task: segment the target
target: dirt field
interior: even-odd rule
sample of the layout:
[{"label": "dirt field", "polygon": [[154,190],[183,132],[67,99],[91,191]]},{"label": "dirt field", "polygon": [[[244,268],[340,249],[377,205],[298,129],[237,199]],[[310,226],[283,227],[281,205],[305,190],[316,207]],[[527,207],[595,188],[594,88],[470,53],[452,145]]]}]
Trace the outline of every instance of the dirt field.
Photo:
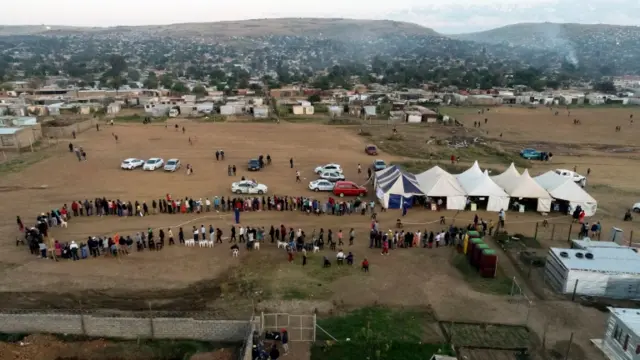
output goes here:
[{"label": "dirt field", "polygon": [[[46,159],[22,169],[18,163],[0,178],[0,199],[5,203],[0,230],[4,236],[0,252],[0,286],[4,308],[100,308],[126,310],[207,311],[220,317],[245,319],[255,310],[307,313],[316,308],[323,313],[377,303],[393,306],[431,306],[439,320],[527,324],[540,338],[546,327],[548,345],[567,340],[573,330],[576,344],[587,350],[588,359],[599,359],[588,346],[588,339],[602,336],[605,314],[565,301],[535,299],[522,280],[523,291],[535,301],[529,312],[525,304],[472,287],[451,264],[452,249],[400,249],[383,258],[366,243],[370,219],[359,215],[314,217],[299,213],[259,212],[242,214],[241,223],[251,226],[284,226],[305,229],[357,230],[356,245],[345,250],[354,252],[358,264],[365,256],[371,261],[371,273],[365,275],[357,269],[335,267],[326,271],[320,269],[321,254],[312,255],[305,269],[298,258],[288,265],[285,252],[268,243],[253,254],[242,250],[239,259],[231,258],[227,243],[215,249],[167,247],[160,252],[135,253],[120,259],[104,258],[73,262],[54,262],[33,258],[24,247],[15,247],[17,214],[29,225],[37,213],[77,200],[99,196],[115,199],[149,202],[170,193],[175,197],[230,196],[230,183],[245,175],[269,186],[269,194],[326,197],[312,193],[306,188],[316,166],[331,162],[341,163],[348,178],[364,184],[365,176],[356,172],[358,162],[365,168],[374,159],[362,153],[365,143],[383,141],[391,129],[380,127],[370,136],[357,136],[358,127],[305,124],[225,123],[207,124],[184,121],[186,133],[161,125],[118,124],[80,134],[74,144],[84,148],[89,160],[79,163],[63,141],[48,150]],[[554,168],[592,169],[587,189],[599,202],[599,211],[593,220],[602,221],[605,235],[611,226],[619,226],[627,233],[638,230],[637,223],[622,223],[622,215],[640,196],[635,187],[639,150],[633,144],[637,129],[628,125],[629,110],[580,109],[556,116],[548,110],[500,108],[480,116],[490,119],[480,130],[464,128],[470,136],[487,136],[491,147],[479,151],[473,148],[460,150],[467,165],[477,157],[483,166],[499,169],[507,167],[500,154],[538,143],[554,151],[553,163],[531,163],[532,176]],[[68,229],[53,229],[53,236],[64,241],[117,232],[125,235],[151,228],[186,227],[212,224],[228,230],[232,220],[226,212],[185,215],[158,215],[141,218],[73,218]],[[413,134],[394,143],[393,154],[383,154],[379,157],[391,162],[412,157],[428,158],[417,140],[450,136],[451,128],[399,126],[400,133]],[[119,169],[120,160],[129,157],[148,157],[178,158],[194,166],[194,174],[132,171],[126,172]],[[404,220],[407,229],[440,230],[437,220],[441,214],[414,210]],[[508,214],[509,231],[532,235],[540,214]],[[245,174],[247,159],[270,154],[274,163],[259,173]],[[450,222],[464,226],[474,215],[470,213],[443,212]],[[379,216],[382,227],[392,228],[399,213],[390,211]],[[520,277],[506,257],[501,263],[505,273]],[[238,176],[230,178],[225,170],[230,163],[238,167]],[[225,149],[227,160],[217,162],[214,155],[216,149]],[[479,115],[456,115],[468,126]],[[432,148],[444,159],[451,150],[442,146]],[[302,184],[295,184],[295,170],[302,172]],[[497,220],[496,214],[478,213],[482,218]],[[614,134],[615,120],[623,126],[623,132]],[[553,222],[566,223],[568,219],[551,216]],[[582,125],[572,125],[574,116],[582,121]],[[289,168],[288,158],[294,157],[294,169]],[[626,148],[625,153],[604,150]],[[121,140],[117,144],[111,133],[117,134]],[[402,151],[420,147],[420,151]]]}]

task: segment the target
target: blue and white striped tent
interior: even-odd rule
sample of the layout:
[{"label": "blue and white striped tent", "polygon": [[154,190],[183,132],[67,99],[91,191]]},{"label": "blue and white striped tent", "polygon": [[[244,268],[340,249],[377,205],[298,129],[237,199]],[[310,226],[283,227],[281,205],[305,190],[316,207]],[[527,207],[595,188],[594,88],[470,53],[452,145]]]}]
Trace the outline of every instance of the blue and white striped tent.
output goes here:
[{"label": "blue and white striped tent", "polygon": [[420,189],[419,183],[414,175],[403,171],[398,167],[394,165],[375,173],[375,183],[376,195],[380,202],[385,208],[394,209],[398,209],[403,207],[407,208],[412,206],[413,202],[413,196],[423,196],[424,194]]}]

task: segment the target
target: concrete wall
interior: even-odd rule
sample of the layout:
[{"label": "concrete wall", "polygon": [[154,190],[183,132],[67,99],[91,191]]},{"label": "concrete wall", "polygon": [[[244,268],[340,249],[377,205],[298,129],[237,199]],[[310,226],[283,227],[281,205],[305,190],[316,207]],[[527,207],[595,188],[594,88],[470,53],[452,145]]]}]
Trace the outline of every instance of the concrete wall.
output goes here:
[{"label": "concrete wall", "polygon": [[0,314],[0,333],[51,333],[84,335],[95,337],[129,338],[186,339],[222,342],[237,342],[244,341],[251,325],[250,321],[234,320],[197,320],[189,318],[153,318],[101,317],[86,315],[37,314]]},{"label": "concrete wall", "polygon": [[51,137],[58,138],[67,138],[72,137],[72,132],[74,131],[78,134],[87,130],[94,128],[98,121],[97,119],[94,118],[75,123],[67,126],[61,127],[56,127],[42,126],[42,136],[47,138]]}]

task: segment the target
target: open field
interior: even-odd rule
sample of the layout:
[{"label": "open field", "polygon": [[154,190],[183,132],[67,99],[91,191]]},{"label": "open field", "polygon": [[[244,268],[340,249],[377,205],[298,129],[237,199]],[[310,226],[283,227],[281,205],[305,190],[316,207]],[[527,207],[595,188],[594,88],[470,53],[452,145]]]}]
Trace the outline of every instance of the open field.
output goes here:
[{"label": "open field", "polygon": [[[302,213],[267,211],[242,213],[241,224],[251,226],[303,228],[309,234],[315,229],[356,230],[356,244],[343,247],[355,255],[356,266],[321,269],[322,255],[334,256],[328,249],[318,254],[310,254],[308,264],[302,268],[300,255],[289,265],[285,252],[266,242],[260,251],[248,252],[241,248],[240,258],[231,258],[227,243],[208,249],[167,246],[160,252],[135,252],[126,257],[54,262],[34,258],[24,246],[15,247],[17,214],[30,226],[36,214],[78,200],[101,198],[151,202],[169,193],[175,198],[230,196],[230,183],[245,175],[269,186],[270,195],[308,196],[323,200],[329,195],[309,192],[307,185],[316,166],[330,162],[340,162],[348,179],[365,184],[365,175],[356,172],[358,162],[366,169],[373,159],[362,152],[366,143],[377,143],[383,153],[378,156],[386,161],[423,166],[422,161],[445,165],[452,151],[447,145],[427,144],[428,139],[485,137],[486,145],[453,150],[462,158],[460,166],[468,166],[477,158],[481,166],[500,171],[511,161],[529,167],[533,176],[553,168],[592,170],[587,189],[599,202],[599,212],[592,220],[602,221],[605,236],[610,226],[619,226],[627,233],[640,230],[636,222],[622,223],[622,212],[640,197],[636,187],[640,154],[631,141],[638,135],[635,127],[623,124],[623,133],[613,133],[614,124],[599,125],[599,117],[584,109],[571,110],[583,125],[572,125],[572,118],[539,110],[500,108],[489,111],[488,134],[471,126],[475,115],[458,115],[467,126],[460,128],[436,126],[398,125],[399,139],[388,140],[392,129],[384,126],[331,126],[308,123],[200,123],[183,120],[147,125],[126,122],[81,133],[73,144],[83,147],[89,160],[79,163],[63,142],[47,149],[41,160],[37,152],[0,176],[0,198],[5,205],[0,222],[3,239],[0,245],[0,288],[3,308],[96,309],[179,311],[205,311],[218,317],[244,319],[256,311],[280,311],[292,313],[328,313],[377,304],[393,307],[429,307],[439,321],[504,323],[528,326],[539,338],[546,327],[548,348],[575,333],[575,345],[588,350],[588,339],[601,336],[605,315],[594,309],[555,299],[537,299],[526,287],[522,290],[535,301],[530,308],[508,298],[509,278],[522,276],[501,252],[500,272],[504,275],[488,286],[455,266],[453,248],[399,249],[384,257],[368,246],[369,217],[358,214],[347,216],[309,216]],[[221,227],[228,238],[232,220],[231,213],[156,215],[144,217],[72,217],[68,229],[53,228],[52,235],[61,241],[80,240],[93,235],[129,235],[150,228],[184,228],[186,232],[198,225]],[[433,212],[414,209],[403,220],[406,230],[439,231],[438,218],[444,214],[448,225],[464,226],[472,220],[473,213]],[[177,173],[122,171],[118,166],[125,157],[147,157],[180,158],[184,168]],[[544,217],[531,213],[508,213],[507,231],[533,236],[535,224]],[[516,149],[537,144],[551,148],[555,155],[551,164],[518,160]],[[269,154],[274,162],[262,171],[249,174],[245,170],[247,159]],[[393,229],[398,212],[379,213],[381,229]],[[569,222],[566,217],[550,213],[549,220],[560,227]],[[371,273],[362,273],[357,265],[366,256],[371,263]],[[609,109],[612,118],[622,118],[629,110]],[[225,149],[226,161],[215,161],[214,150]],[[238,175],[232,178],[227,175],[227,165],[237,165]],[[497,222],[496,214],[480,211],[478,216]],[[563,245],[539,238],[540,247]],[[194,167],[194,174],[188,177],[183,170],[187,163]],[[174,122],[186,127],[186,134],[173,129]],[[301,170],[302,183],[295,183],[295,170]],[[371,135],[359,136],[358,129],[365,128]],[[552,123],[560,119],[569,123],[557,124],[549,131]],[[493,132],[503,128],[503,139]],[[605,149],[629,149],[624,152],[613,152]],[[292,156],[295,168],[288,167]],[[429,343],[440,343],[432,336]],[[111,133],[119,135],[118,144]]]}]

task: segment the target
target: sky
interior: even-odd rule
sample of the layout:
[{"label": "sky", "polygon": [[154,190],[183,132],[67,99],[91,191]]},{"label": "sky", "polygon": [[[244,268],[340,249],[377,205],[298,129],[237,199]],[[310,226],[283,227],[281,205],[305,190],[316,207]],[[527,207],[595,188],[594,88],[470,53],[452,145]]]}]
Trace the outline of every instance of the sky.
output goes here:
[{"label": "sky", "polygon": [[19,6],[5,6],[0,13],[0,25],[57,25],[92,26],[146,25],[285,17],[333,17],[363,19],[384,19],[413,22],[447,34],[480,31],[521,22],[549,22],[598,23],[625,25],[640,25],[640,0],[584,0],[580,2],[573,0],[537,0],[533,2],[520,0],[361,0],[329,0],[306,2],[296,2],[289,0],[237,0],[233,1],[211,0],[185,0],[179,1],[157,0],[111,0],[104,2],[93,0],[22,0]]}]

